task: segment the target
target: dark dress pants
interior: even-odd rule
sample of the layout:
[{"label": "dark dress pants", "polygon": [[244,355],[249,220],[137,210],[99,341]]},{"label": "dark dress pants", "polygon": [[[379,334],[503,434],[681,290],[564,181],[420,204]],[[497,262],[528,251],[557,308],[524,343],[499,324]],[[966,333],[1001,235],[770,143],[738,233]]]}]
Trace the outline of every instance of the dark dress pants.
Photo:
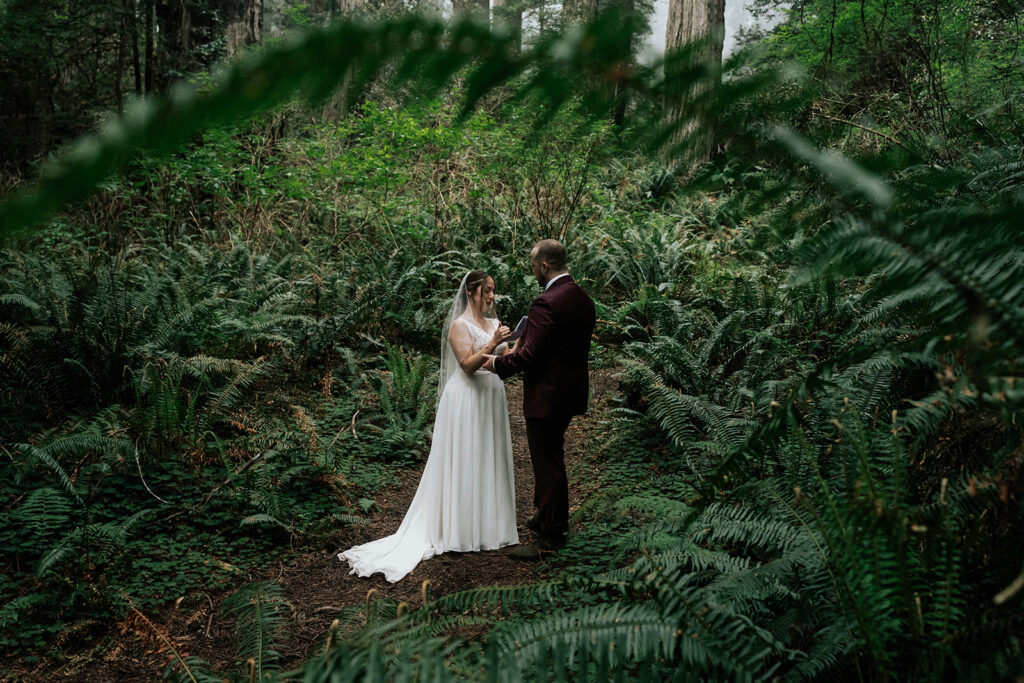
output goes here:
[{"label": "dark dress pants", "polygon": [[564,437],[572,416],[561,416],[550,418],[529,418],[525,419],[527,436],[535,482],[534,505],[538,508],[537,517],[542,533],[559,534],[568,532],[568,484],[564,456]]}]

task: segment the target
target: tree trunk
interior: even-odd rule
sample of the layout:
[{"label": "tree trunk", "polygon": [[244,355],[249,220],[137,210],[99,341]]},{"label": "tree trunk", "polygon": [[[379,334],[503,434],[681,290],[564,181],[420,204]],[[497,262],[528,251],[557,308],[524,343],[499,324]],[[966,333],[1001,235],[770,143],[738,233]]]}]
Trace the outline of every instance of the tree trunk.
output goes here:
[{"label": "tree trunk", "polygon": [[562,19],[564,24],[583,23],[590,22],[597,16],[598,10],[598,0],[564,0],[562,6]]},{"label": "tree trunk", "polygon": [[200,66],[194,63],[192,52],[192,15],[191,0],[162,0],[156,9],[157,34],[160,38],[159,43],[159,57],[163,66],[161,79],[155,86],[161,90],[166,89],[173,80],[186,73],[193,72]]},{"label": "tree trunk", "polygon": [[227,18],[225,30],[227,45],[227,57],[233,57],[243,45],[262,43],[263,25],[263,0],[236,0],[229,4],[229,9],[224,13]]},{"label": "tree trunk", "polygon": [[502,25],[507,28],[514,37],[515,45],[517,51],[521,45],[520,40],[522,29],[522,10],[518,3],[518,0],[493,0],[493,12],[491,20],[492,27],[496,27]]},{"label": "tree trunk", "polygon": [[[321,112],[324,120],[334,122],[346,118],[349,110],[349,93],[353,72],[350,65],[344,76],[341,84],[324,103]],[[365,0],[337,0],[337,11],[344,17],[350,17],[358,12],[365,5]]]},{"label": "tree trunk", "polygon": [[186,55],[192,48],[192,16],[190,0],[181,0],[181,10],[178,27],[178,44]]},{"label": "tree trunk", "polygon": [[129,35],[128,26],[127,7],[123,5],[120,9],[120,19],[118,23],[118,34],[117,49],[114,82],[114,95],[117,112],[121,114],[124,110],[123,101],[123,84],[125,71],[126,49],[126,45]]},{"label": "tree trunk", "polygon": [[[724,20],[725,0],[670,0],[669,14],[666,32],[666,93],[665,112],[668,123],[678,125],[669,145],[674,148],[685,141],[686,147],[680,161],[691,167],[705,161],[710,157],[712,141],[711,121],[707,115],[707,104],[719,81],[724,39]],[[707,66],[710,75],[697,80],[685,76],[686,71],[702,64]],[[669,56],[674,50],[678,56],[674,60]]]},{"label": "tree trunk", "polygon": [[[615,79],[612,95],[614,100],[613,121],[614,125],[620,129],[624,126],[629,102],[629,92],[624,79]],[[637,20],[637,0],[618,0],[617,4],[620,11],[624,12],[631,22]],[[638,52],[640,38],[634,29],[631,39],[630,54],[635,56]],[[635,62],[624,71],[631,71],[635,66]]]},{"label": "tree trunk", "polygon": [[155,82],[155,41],[153,16],[155,11],[154,0],[143,0],[142,5],[145,13],[144,18],[145,48],[145,93],[148,94],[153,91]]},{"label": "tree trunk", "polygon": [[129,41],[132,58],[132,64],[134,79],[134,91],[136,97],[141,97],[143,90],[143,85],[140,53],[138,41],[137,18],[137,9],[135,0],[125,0],[125,7],[124,9],[127,22],[127,40]]}]

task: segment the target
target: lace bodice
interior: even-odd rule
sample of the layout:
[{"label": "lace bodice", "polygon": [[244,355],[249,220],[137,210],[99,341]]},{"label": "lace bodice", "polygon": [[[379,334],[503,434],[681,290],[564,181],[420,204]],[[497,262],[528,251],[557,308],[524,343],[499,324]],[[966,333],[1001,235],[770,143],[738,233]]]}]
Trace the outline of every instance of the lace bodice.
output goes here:
[{"label": "lace bodice", "polygon": [[[497,328],[499,321],[493,318],[487,319],[487,323],[490,327],[490,330],[484,330],[479,327],[473,322],[465,318],[459,318],[465,323],[470,335],[472,343],[472,353],[476,353],[487,346],[493,336],[494,332]],[[508,347],[507,343],[501,343],[495,350],[494,355],[502,355],[506,352]]]}]

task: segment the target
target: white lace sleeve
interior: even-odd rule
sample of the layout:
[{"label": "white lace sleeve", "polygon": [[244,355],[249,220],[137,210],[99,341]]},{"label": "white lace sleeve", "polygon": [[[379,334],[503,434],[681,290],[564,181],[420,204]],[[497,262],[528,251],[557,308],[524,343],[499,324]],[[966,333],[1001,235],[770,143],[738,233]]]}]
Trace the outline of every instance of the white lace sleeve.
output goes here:
[{"label": "white lace sleeve", "polygon": [[456,319],[452,324],[449,333],[449,341],[457,363],[461,365],[464,360],[473,354],[473,347],[472,337],[466,323],[460,319]]}]

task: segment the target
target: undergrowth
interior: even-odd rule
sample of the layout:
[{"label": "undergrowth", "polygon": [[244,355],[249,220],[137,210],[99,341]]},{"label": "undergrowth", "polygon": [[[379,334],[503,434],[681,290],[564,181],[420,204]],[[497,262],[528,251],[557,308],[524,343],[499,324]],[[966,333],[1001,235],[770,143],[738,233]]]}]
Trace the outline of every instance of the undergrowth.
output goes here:
[{"label": "undergrowth", "polygon": [[[1024,332],[1021,148],[1009,133],[978,147],[878,154],[876,130],[856,139],[804,121],[817,95],[774,73],[752,77],[739,64],[719,95],[720,155],[698,169],[681,168],[635,144],[666,134],[649,115],[662,90],[637,68],[630,119],[619,129],[593,111],[602,88],[588,32],[513,59],[500,37],[468,24],[456,60],[447,44],[400,45],[397,75],[430,90],[414,59],[447,55],[434,85],[481,59],[445,96],[417,98],[405,111],[368,100],[339,125],[317,123],[296,103],[244,123],[213,127],[169,153],[135,158],[89,200],[69,208],[36,236],[23,236],[0,256],[0,430],[5,458],[0,475],[1,645],[26,657],[59,659],[115,623],[161,644],[169,675],[190,681],[234,676],[178,651],[151,618],[179,598],[221,588],[226,616],[238,622],[239,676],[306,679],[669,680],[934,680],[1019,678],[1021,671],[1021,349]],[[434,597],[426,584],[417,608],[369,596],[326,626],[322,646],[296,673],[278,671],[289,598],[276,583],[247,580],[291,545],[327,542],[342,526],[362,523],[399,468],[421,464],[429,446],[438,326],[462,273],[478,266],[495,276],[502,319],[521,316],[535,291],[525,255],[537,237],[563,238],[573,275],[598,301],[595,361],[619,368],[620,397],[584,454],[598,492],[579,506],[568,546],[530,585],[490,586]],[[238,82],[227,79],[194,108],[157,110],[184,130],[279,105],[292,89],[241,97]],[[430,20],[405,19],[331,29],[363,36],[368,64],[378,70],[388,56],[374,52],[379,36],[430,36]],[[86,190],[58,172],[7,214],[24,221]],[[330,33],[313,33],[303,42],[237,67],[265,75],[308,54]],[[301,62],[320,94],[341,75]],[[574,98],[544,66],[586,80]],[[95,145],[119,154],[126,143],[110,134]],[[72,159],[102,176],[103,157]],[[158,119],[143,119],[135,134],[156,134]],[[461,86],[476,110],[447,97]],[[482,640],[460,640],[466,627],[488,633]]]}]

